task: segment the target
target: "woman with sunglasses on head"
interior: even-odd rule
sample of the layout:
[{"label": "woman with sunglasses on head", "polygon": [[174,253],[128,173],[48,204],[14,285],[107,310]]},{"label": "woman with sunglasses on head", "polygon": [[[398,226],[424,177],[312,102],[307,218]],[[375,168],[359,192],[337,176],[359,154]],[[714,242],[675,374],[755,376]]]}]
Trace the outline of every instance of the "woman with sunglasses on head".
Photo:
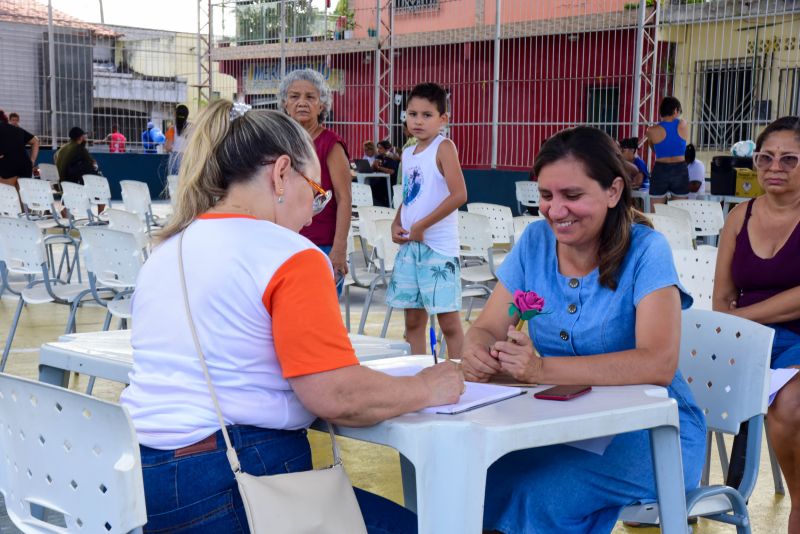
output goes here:
[{"label": "woman with sunglasses on head", "polygon": [[321,183],[323,187],[332,191],[333,199],[323,211],[314,217],[312,224],[303,229],[301,233],[329,255],[337,280],[337,292],[341,290],[344,275],[348,272],[347,263],[347,238],[350,226],[352,198],[351,188],[352,178],[350,172],[348,151],[343,139],[334,132],[322,125],[330,112],[332,103],[331,91],[324,78],[319,72],[309,69],[301,69],[290,72],[282,79],[279,89],[279,100],[281,108],[307,131],[311,137],[321,166]]},{"label": "woman with sunglasses on head", "polygon": [[[736,207],[729,215],[721,232],[713,295],[713,308],[767,325],[775,329],[771,368],[800,367],[800,119],[796,117],[783,117],[768,125],[757,139],[753,162],[764,194]],[[789,528],[789,533],[800,533],[800,380],[797,375],[779,392],[769,409],[767,429],[786,479],[792,501]]]},{"label": "woman with sunglasses on head", "polygon": [[[425,407],[456,402],[464,385],[460,369],[450,362],[428,368],[413,377],[392,377],[360,366],[344,327],[334,291],[333,274],[329,258],[298,232],[311,221],[313,212],[322,210],[331,196],[319,186],[320,167],[310,136],[293,120],[277,111],[247,111],[245,106],[218,99],[199,114],[182,161],[175,213],[139,276],[133,300],[133,372],[120,400],[130,413],[140,444],[148,519],[145,532],[248,532],[246,517],[186,314],[179,256],[183,260],[188,304],[225,422],[244,472],[257,476],[311,469],[311,453],[305,430],[318,417],[341,425],[364,426]],[[416,518],[411,512],[358,488],[356,494],[370,533],[416,533]]]}]

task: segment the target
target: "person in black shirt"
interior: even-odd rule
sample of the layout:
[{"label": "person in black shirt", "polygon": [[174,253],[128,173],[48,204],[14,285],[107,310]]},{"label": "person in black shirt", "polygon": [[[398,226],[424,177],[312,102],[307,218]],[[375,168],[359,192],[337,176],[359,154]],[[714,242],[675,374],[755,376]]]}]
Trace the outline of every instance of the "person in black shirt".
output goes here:
[{"label": "person in black shirt", "polygon": [[70,142],[59,149],[55,156],[55,163],[58,170],[60,181],[65,181],[77,183],[83,185],[83,174],[96,174],[98,168],[96,162],[90,155],[86,147],[87,138],[85,132],[79,127],[74,127],[69,131]]},{"label": "person in black shirt", "polygon": [[[389,174],[392,185],[396,185],[398,180],[397,173],[400,162],[394,155],[393,148],[391,142],[387,140],[382,140],[377,145],[377,155],[372,165],[373,171]],[[388,192],[383,182],[373,180],[370,184],[376,205],[391,207],[391,200],[388,196]]]},{"label": "person in black shirt", "polygon": [[[6,115],[0,109],[0,183],[17,187],[17,180],[21,177],[26,178],[32,176],[39,149],[39,141],[37,137],[23,129],[9,124]],[[27,145],[31,147],[30,155],[26,149]]]}]

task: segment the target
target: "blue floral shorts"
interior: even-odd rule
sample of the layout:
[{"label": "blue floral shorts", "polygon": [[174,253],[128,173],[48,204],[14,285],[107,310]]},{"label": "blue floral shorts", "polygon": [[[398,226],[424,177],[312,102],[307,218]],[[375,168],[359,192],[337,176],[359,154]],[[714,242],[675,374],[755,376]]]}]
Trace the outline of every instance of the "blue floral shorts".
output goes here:
[{"label": "blue floral shorts", "polygon": [[397,255],[392,276],[387,293],[387,304],[393,308],[410,309],[426,309],[429,314],[438,314],[461,310],[461,288],[460,269],[458,258],[440,254],[421,242],[410,242],[401,246]]}]

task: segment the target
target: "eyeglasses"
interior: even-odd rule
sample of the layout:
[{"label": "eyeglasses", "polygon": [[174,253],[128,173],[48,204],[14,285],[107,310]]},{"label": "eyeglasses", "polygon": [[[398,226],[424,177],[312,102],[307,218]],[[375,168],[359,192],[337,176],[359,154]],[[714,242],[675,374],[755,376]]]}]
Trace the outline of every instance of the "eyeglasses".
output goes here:
[{"label": "eyeglasses", "polygon": [[[332,191],[327,191],[314,181],[310,179],[302,173],[295,169],[295,170],[309,185],[314,193],[312,205],[312,215],[316,215],[323,211],[332,198]],[[264,166],[274,164],[276,160],[267,160],[259,163]]]},{"label": "eyeglasses", "polygon": [[[796,169],[800,163],[800,154],[786,153],[777,157],[780,169],[786,172],[790,172]],[[754,166],[758,169],[763,170],[767,170],[772,167],[773,163],[776,158],[774,155],[764,152],[753,152],[753,158]]]}]

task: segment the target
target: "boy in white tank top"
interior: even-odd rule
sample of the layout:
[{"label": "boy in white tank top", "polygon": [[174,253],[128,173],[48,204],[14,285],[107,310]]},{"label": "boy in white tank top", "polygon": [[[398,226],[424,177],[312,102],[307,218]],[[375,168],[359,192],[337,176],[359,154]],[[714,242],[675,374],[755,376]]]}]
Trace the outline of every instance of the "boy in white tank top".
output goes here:
[{"label": "boy in white tank top", "polygon": [[436,315],[446,340],[449,356],[460,358],[463,336],[460,313],[461,305],[461,286],[459,260],[458,216],[457,209],[467,201],[466,188],[455,145],[439,133],[447,121],[446,104],[447,95],[441,87],[430,82],[416,85],[410,95],[406,112],[407,127],[418,142],[402,152],[403,200],[392,225],[392,238],[395,243],[401,244],[387,293],[387,302],[391,307],[405,309],[406,336],[413,354],[426,354],[425,332],[428,314]]}]

